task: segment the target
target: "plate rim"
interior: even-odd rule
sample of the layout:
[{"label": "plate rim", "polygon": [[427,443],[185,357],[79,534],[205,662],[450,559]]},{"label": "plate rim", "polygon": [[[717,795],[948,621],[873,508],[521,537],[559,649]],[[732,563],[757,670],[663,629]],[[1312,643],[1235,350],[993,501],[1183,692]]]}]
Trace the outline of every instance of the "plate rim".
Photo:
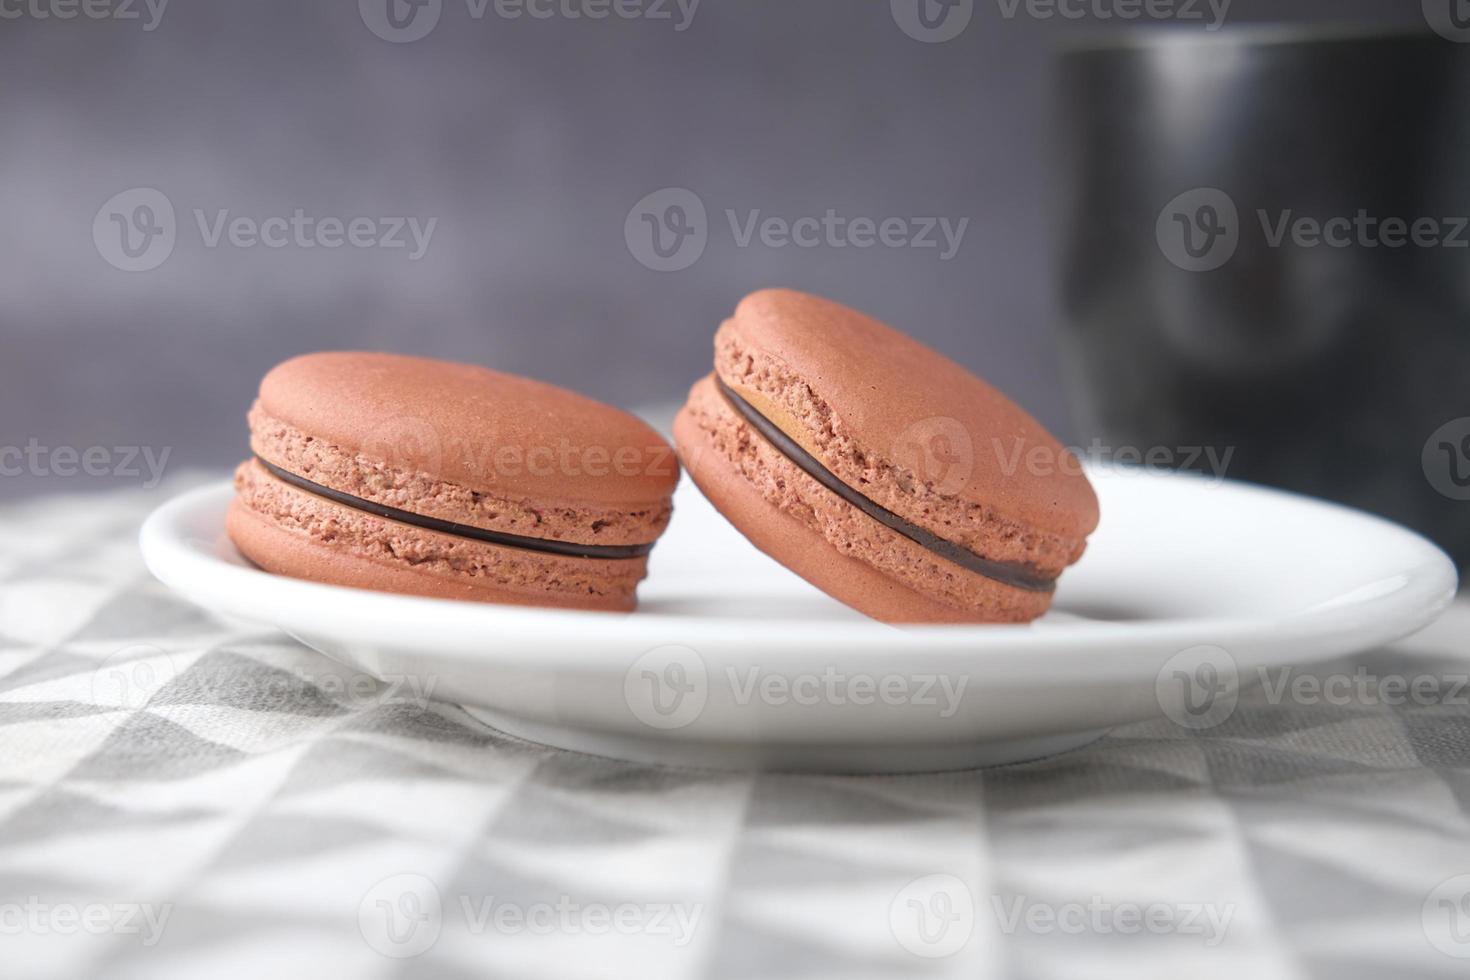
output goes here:
[{"label": "plate rim", "polygon": [[[1211,481],[1211,485],[1331,509],[1348,518],[1371,522],[1413,543],[1423,556],[1419,564],[1394,573],[1404,579],[1402,586],[1343,605],[1328,600],[1296,611],[1253,617],[1203,617],[1121,622],[1084,620],[1029,624],[895,626],[870,620],[845,623],[762,621],[738,617],[686,616],[657,612],[614,613],[510,606],[391,594],[277,576],[257,568],[232,564],[212,553],[214,545],[184,533],[184,525],[206,509],[218,510],[222,532],[224,506],[235,492],[228,478],[176,494],[155,508],[140,526],[139,543],[147,569],[167,586],[206,608],[285,629],[281,616],[270,619],[240,609],[267,607],[300,617],[327,603],[355,602],[370,612],[374,638],[397,643],[406,639],[397,627],[432,619],[445,629],[484,630],[490,617],[498,634],[523,637],[545,630],[549,616],[583,634],[614,643],[635,639],[644,649],[665,644],[721,649],[727,662],[739,662],[732,650],[774,641],[786,645],[812,640],[824,651],[839,643],[854,656],[900,656],[918,650],[931,657],[1010,658],[1019,645],[1035,656],[1115,649],[1119,640],[1133,637],[1146,647],[1213,644],[1234,652],[1259,645],[1262,632],[1270,633],[1271,643],[1338,640],[1337,649],[1363,649],[1408,635],[1434,621],[1454,599],[1459,579],[1452,561],[1438,546],[1406,527],[1347,506],[1241,481]],[[594,650],[562,651],[554,661],[558,668],[609,666],[607,657]],[[1198,476],[1141,470],[1118,479],[1200,480]],[[435,655],[473,660],[469,648],[437,643]],[[218,601],[233,592],[254,595],[248,604]],[[238,589],[199,586],[212,580],[239,585]],[[736,644],[713,636],[722,632],[739,636]],[[497,655],[509,660],[521,659],[503,648]],[[345,632],[366,636],[361,625]]]}]

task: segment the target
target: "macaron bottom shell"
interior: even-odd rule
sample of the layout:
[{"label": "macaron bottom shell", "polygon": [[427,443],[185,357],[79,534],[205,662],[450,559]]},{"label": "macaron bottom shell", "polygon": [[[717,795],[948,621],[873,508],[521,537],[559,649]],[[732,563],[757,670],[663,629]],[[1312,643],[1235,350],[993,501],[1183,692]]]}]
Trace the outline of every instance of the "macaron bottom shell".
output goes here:
[{"label": "macaron bottom shell", "polygon": [[720,394],[711,375],[696,383],[674,423],[675,442],[687,472],[714,506],[759,549],[836,599],[876,619],[893,623],[978,623],[1027,622],[1045,613],[1053,595],[1003,584],[949,562],[875,520],[816,481],[755,431]]},{"label": "macaron bottom shell", "polygon": [[279,480],[253,459],[240,465],[235,478],[237,494],[227,515],[227,534],[246,558],[268,572],[311,581],[411,595],[506,604],[626,612],[636,608],[636,586],[646,575],[647,557],[606,559],[548,554],[466,538],[401,523],[340,504]]}]

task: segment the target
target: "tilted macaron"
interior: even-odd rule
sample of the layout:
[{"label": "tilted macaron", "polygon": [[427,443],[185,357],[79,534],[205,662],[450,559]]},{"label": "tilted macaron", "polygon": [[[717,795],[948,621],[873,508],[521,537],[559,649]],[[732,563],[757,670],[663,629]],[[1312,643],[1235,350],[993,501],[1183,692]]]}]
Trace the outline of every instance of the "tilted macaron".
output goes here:
[{"label": "tilted macaron", "polygon": [[756,546],[827,593],[874,618],[896,623],[1027,622],[1048,610],[1057,576],[1080,557],[1098,518],[1097,500],[1078,462],[1036,421],[981,379],[942,355],[866,315],[824,299],[788,290],[765,290],[746,297],[716,333],[714,372],[695,384],[673,427],[683,465],[705,495]]},{"label": "tilted macaron", "polygon": [[325,352],[290,359],[267,374],[249,414],[253,458],[237,468],[237,494],[227,517],[228,534],[245,557],[268,571],[309,580],[413,595],[595,610],[632,610],[649,551],[668,523],[679,468],[671,448],[652,428],[627,413],[546,383],[467,365],[383,353]]}]

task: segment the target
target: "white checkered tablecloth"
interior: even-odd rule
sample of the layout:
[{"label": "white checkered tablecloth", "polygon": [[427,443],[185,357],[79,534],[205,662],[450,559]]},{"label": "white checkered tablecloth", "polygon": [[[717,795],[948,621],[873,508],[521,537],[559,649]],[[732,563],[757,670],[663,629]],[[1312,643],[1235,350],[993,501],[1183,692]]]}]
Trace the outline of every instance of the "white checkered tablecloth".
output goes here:
[{"label": "white checkered tablecloth", "polygon": [[1077,753],[996,770],[910,777],[803,777],[642,768],[529,745],[493,732],[455,708],[380,691],[272,629],[219,619],[173,596],[147,576],[135,549],[136,527],[167,490],[48,499],[0,510],[0,976],[143,978],[603,978],[952,977],[1397,980],[1470,977],[1470,876],[1470,774],[1470,712],[1461,686],[1470,609],[1458,607],[1437,628],[1399,645],[1296,675],[1426,678],[1434,697],[1396,706],[1248,693],[1225,725],[1195,734],[1163,721],[1122,729]]}]

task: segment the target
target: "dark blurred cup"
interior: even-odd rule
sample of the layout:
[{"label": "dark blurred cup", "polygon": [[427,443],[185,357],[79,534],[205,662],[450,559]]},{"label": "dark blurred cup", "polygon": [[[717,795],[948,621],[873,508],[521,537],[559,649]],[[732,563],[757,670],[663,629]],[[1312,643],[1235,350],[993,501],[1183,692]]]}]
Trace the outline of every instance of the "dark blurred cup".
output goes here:
[{"label": "dark blurred cup", "polygon": [[1126,44],[1071,49],[1058,59],[1058,156],[1066,355],[1086,432],[1105,447],[1189,465],[1190,447],[1211,447],[1228,477],[1281,486],[1372,510],[1418,529],[1454,553],[1462,568],[1470,557],[1470,48],[1441,36],[1249,33],[1209,35],[1143,34]]}]

